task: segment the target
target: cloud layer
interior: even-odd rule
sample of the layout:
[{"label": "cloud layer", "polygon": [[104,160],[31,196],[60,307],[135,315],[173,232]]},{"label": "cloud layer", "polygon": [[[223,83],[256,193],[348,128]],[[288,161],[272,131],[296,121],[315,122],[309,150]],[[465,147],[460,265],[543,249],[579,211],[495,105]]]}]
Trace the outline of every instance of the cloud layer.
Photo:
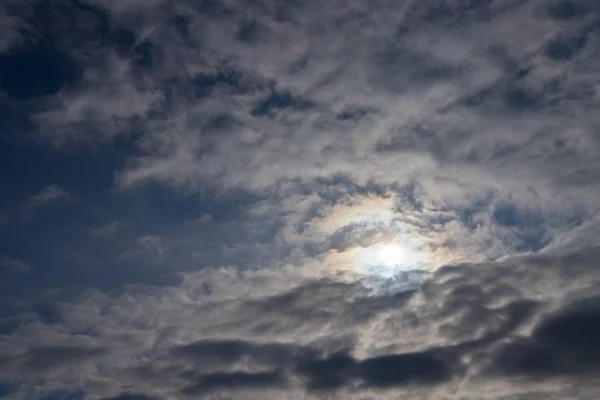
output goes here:
[{"label": "cloud layer", "polygon": [[182,286],[167,288],[133,287],[121,295],[111,296],[99,292],[86,294],[77,304],[62,303],[56,309],[57,320],[50,324],[33,315],[22,316],[17,329],[3,337],[3,375],[22,382],[22,390],[32,390],[30,384],[42,378],[47,382],[36,390],[83,389],[92,398],[138,392],[157,399],[228,394],[236,398],[253,398],[260,394],[276,398],[305,394],[310,398],[333,397],[348,398],[413,398],[414,394],[426,398],[518,398],[531,392],[559,399],[597,388],[592,377],[599,368],[597,339],[593,329],[598,323],[597,289],[600,278],[593,262],[599,250],[584,253],[556,258],[530,256],[503,263],[458,265],[439,269],[419,290],[374,297],[361,283],[344,283],[328,278],[299,274],[297,269],[289,272],[264,272],[208,271],[188,276]]},{"label": "cloud layer", "polygon": [[[585,399],[599,395],[594,376],[600,370],[598,252],[600,175],[597,110],[599,7],[590,0],[496,1],[443,0],[278,2],[269,0],[171,1],[10,1],[0,7],[0,166],[0,276],[0,383],[0,397],[19,399],[56,398],[126,399],[334,399]],[[377,252],[392,247],[393,261]]]}]

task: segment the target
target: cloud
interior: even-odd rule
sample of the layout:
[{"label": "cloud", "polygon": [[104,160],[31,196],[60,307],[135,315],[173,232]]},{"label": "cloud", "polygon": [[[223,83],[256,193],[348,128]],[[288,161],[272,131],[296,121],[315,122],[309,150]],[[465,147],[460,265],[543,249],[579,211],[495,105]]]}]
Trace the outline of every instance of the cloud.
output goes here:
[{"label": "cloud", "polygon": [[99,237],[110,237],[115,235],[123,225],[117,221],[113,221],[106,224],[95,227],[91,230],[92,235]]},{"label": "cloud", "polygon": [[120,395],[108,398],[104,398],[103,400],[152,400],[156,398],[148,396],[142,394],[126,393],[125,393],[120,394]]},{"label": "cloud", "polygon": [[492,367],[492,372],[518,376],[524,376],[531,379],[546,379],[550,377],[576,375],[580,374],[584,377],[592,374],[600,368],[600,345],[597,338],[593,333],[600,322],[600,313],[595,306],[597,299],[589,299],[573,304],[556,315],[551,315],[534,329],[533,334],[528,338],[519,338],[502,347],[499,351]]},{"label": "cloud", "polygon": [[102,65],[96,65],[97,70],[84,75],[79,83],[81,89],[72,88],[53,100],[54,103],[50,109],[39,113],[34,116],[34,120],[38,125],[47,128],[40,132],[40,137],[51,140],[57,146],[67,145],[74,141],[83,141],[93,144],[97,142],[109,141],[121,131],[134,126],[136,119],[144,116],[151,111],[153,106],[158,100],[156,93],[148,89],[141,88],[132,80],[135,73],[132,66],[128,62],[108,54]]},{"label": "cloud", "polygon": [[21,21],[17,18],[15,18],[8,13],[6,9],[8,5],[4,4],[0,10],[0,30],[2,39],[0,39],[0,52],[4,53],[5,52],[15,45],[19,38],[18,27]]},{"label": "cloud", "polygon": [[[348,8],[339,8],[333,3],[323,7],[282,7],[278,12],[298,13],[300,23],[293,25],[270,6],[253,7],[249,24],[242,2],[196,8],[184,2],[165,14],[153,13],[150,8],[134,21],[123,11],[140,5],[132,1],[123,9],[110,3],[104,4],[119,16],[111,26],[100,7],[57,8],[48,15],[61,21],[68,12],[80,14],[94,23],[55,34],[61,40],[83,37],[94,26],[101,26],[106,46],[101,49],[90,39],[78,52],[98,55],[87,62],[80,56],[76,61],[86,73],[34,117],[41,124],[54,127],[46,132],[56,143],[93,141],[125,135],[138,123],[145,133],[139,142],[141,153],[133,157],[119,176],[119,182],[126,186],[153,179],[179,186],[198,187],[202,182],[218,180],[226,185],[267,186],[282,179],[309,179],[343,173],[362,181],[398,182],[430,175],[462,183],[461,176],[471,176],[482,187],[491,179],[513,186],[533,185],[537,190],[554,190],[552,165],[535,155],[553,141],[562,145],[546,150],[564,161],[561,174],[579,169],[569,154],[585,155],[593,119],[587,118],[579,134],[567,123],[572,103],[588,101],[579,81],[560,78],[565,65],[531,65],[534,53],[546,58],[548,49],[559,46],[569,34],[567,26],[548,27],[546,21],[560,19],[561,13],[584,19],[596,12],[587,8],[574,12],[575,6],[550,5],[538,20],[532,17],[537,11],[531,4],[477,5],[470,8],[448,3],[445,15],[430,3],[398,5],[388,4],[380,10],[368,10],[361,1]],[[328,21],[318,41],[310,29],[318,20]],[[523,54],[516,37],[531,37],[529,53]],[[509,178],[513,166],[525,163],[530,167]],[[479,31],[484,19],[489,29],[486,35],[468,34]],[[351,35],[360,26],[371,34]],[[544,104],[556,110],[554,116],[542,110]],[[456,18],[467,18],[461,29],[455,24]],[[363,159],[364,168],[356,168],[355,159]],[[437,22],[445,26],[446,34],[441,36]],[[226,29],[229,23],[239,26],[239,31]],[[139,58],[151,58],[150,69]],[[553,92],[546,88],[554,80],[557,87]],[[201,44],[211,52],[194,51]],[[551,104],[562,99],[561,110]],[[296,46],[285,46],[291,36]],[[519,31],[506,34],[517,24]],[[480,166],[476,172],[470,166],[474,163]],[[215,11],[220,18],[208,18]],[[589,62],[592,55],[581,55]],[[590,37],[591,27],[583,33]]]},{"label": "cloud", "polygon": [[[27,254],[27,258],[0,257],[4,269],[30,271],[2,286],[11,289],[10,317],[0,323],[0,379],[18,387],[15,396],[26,398],[75,393],[94,399],[249,398],[439,399],[480,398],[484,399],[597,397],[598,346],[592,328],[598,324],[598,198],[600,194],[597,133],[598,7],[589,1],[379,1],[280,2],[276,1],[91,1],[62,3],[12,1],[0,7],[0,101],[19,123],[6,129],[19,145],[15,157],[0,157],[8,170],[26,160],[42,160],[45,167],[23,170],[23,180],[1,182],[29,209],[79,196],[69,211],[25,223],[15,214],[1,224],[2,254]],[[382,243],[396,246],[403,260],[372,266],[366,259]],[[23,199],[32,186],[42,190]]]},{"label": "cloud", "polygon": [[[183,1],[163,14],[149,6],[135,18],[126,10],[139,9],[140,3],[129,2],[122,8],[111,3],[55,9],[47,17],[62,20],[71,12],[89,19],[89,25],[69,25],[68,31],[53,33],[62,52],[68,48],[82,75],[32,114],[33,122],[48,128],[38,133],[59,146],[130,140],[134,150],[116,172],[116,185],[134,190],[155,180],[193,193],[207,186],[244,189],[263,193],[271,188],[341,177],[356,184],[401,185],[411,181],[420,188],[421,203],[456,211],[486,200],[495,220],[479,232],[483,247],[457,240],[449,246],[475,248],[453,262],[465,260],[485,246],[491,258],[507,252],[537,251],[551,243],[563,221],[548,221],[573,206],[585,217],[597,213],[593,166],[593,116],[586,111],[575,125],[574,109],[587,110],[590,99],[584,75],[565,75],[568,68],[549,48],[572,48],[570,38],[594,39],[594,28],[583,21],[593,17],[596,8],[550,4],[539,7],[529,3],[467,6],[447,2],[445,14],[432,3],[387,4],[373,11],[360,1],[347,8],[328,3],[322,7],[276,7],[268,2],[250,7],[252,16],[246,15],[247,5],[236,1],[198,8]],[[575,51],[591,66],[593,58],[586,40]],[[566,25],[569,18],[582,21],[581,32]],[[79,48],[63,45],[75,37],[82,39]],[[447,226],[449,236],[456,236],[463,226]],[[531,37],[526,51],[518,37]],[[326,27],[316,38],[312,26]],[[537,214],[538,219],[527,226],[526,219]],[[90,34],[93,26],[102,34]],[[488,33],[481,35],[484,22]],[[466,24],[455,24],[462,17]]]},{"label": "cloud", "polygon": [[[267,398],[280,398],[286,393],[303,393],[312,398],[335,396],[358,398],[370,395],[400,397],[416,392],[470,394],[492,399],[497,392],[507,396],[530,393],[542,378],[549,386],[556,380],[577,379],[585,391],[594,384],[585,378],[599,367],[594,357],[597,346],[593,328],[597,315],[595,303],[599,278],[594,262],[599,249],[590,249],[560,257],[528,256],[494,263],[448,266],[437,270],[419,289],[393,295],[374,294],[360,283],[320,278],[312,268],[241,273],[234,270],[215,270],[189,275],[180,286],[132,288],[117,296],[92,291],[75,302],[60,304],[60,321],[48,324],[30,318],[3,342],[11,341],[15,350],[4,358],[19,367],[11,379],[28,380],[28,374],[43,376],[52,372],[53,379],[103,398],[128,393],[152,398],[186,394],[243,396],[261,392]],[[98,364],[86,364],[87,376],[78,378],[59,368],[82,366],[90,359]],[[82,344],[57,344],[74,338]],[[35,343],[37,337],[45,337],[48,344]],[[529,379],[515,381],[514,376]]]},{"label": "cloud", "polygon": [[27,263],[23,261],[16,258],[11,257],[2,255],[0,258],[0,265],[11,270],[23,273],[29,272],[31,270],[31,266]]},{"label": "cloud", "polygon": [[40,346],[32,346],[22,353],[17,355],[2,355],[4,365],[3,370],[5,374],[18,376],[19,373],[29,374],[37,376],[46,374],[50,372],[56,372],[61,368],[74,365],[79,366],[88,361],[106,354],[106,349],[98,347],[92,347],[72,345],[44,345]]},{"label": "cloud", "polygon": [[183,393],[189,395],[210,393],[211,391],[225,388],[230,389],[240,388],[244,389],[256,387],[262,389],[275,386],[281,386],[282,382],[281,376],[276,371],[271,372],[253,373],[239,372],[217,373],[208,374],[202,377],[196,385],[187,387],[183,391]]},{"label": "cloud", "polygon": [[106,350],[101,348],[91,348],[72,346],[41,346],[31,348],[23,355],[24,367],[28,370],[35,370],[42,371],[55,368],[72,363],[79,363],[84,360],[104,354]]},{"label": "cloud", "polygon": [[30,197],[28,204],[29,208],[37,207],[49,203],[67,199],[71,198],[71,194],[64,189],[57,185],[53,184],[45,187],[37,194]]},{"label": "cloud", "polygon": [[178,350],[186,357],[197,358],[199,368],[206,367],[214,357],[221,358],[222,366],[229,368],[244,359],[250,366],[263,364],[274,369],[263,372],[234,371],[230,372],[210,372],[202,374],[197,385],[183,390],[187,393],[195,392],[200,393],[221,389],[229,390],[239,388],[259,387],[264,388],[286,386],[285,372],[306,381],[307,389],[312,390],[335,390],[351,385],[354,381],[363,386],[380,388],[411,385],[431,385],[451,379],[453,366],[434,351],[418,353],[389,355],[358,360],[347,354],[339,353],[324,355],[312,348],[300,349],[290,345],[266,345],[229,341],[225,342],[208,341],[188,345]]},{"label": "cloud", "polygon": [[[585,90],[588,74],[568,74],[566,61],[552,56],[551,47],[571,48],[571,38],[584,37],[576,52],[585,65],[594,65],[589,48],[595,39],[593,26],[585,22],[596,14],[597,8],[550,2],[546,5],[504,3],[471,5],[446,2],[442,13],[432,2],[387,3],[375,11],[362,1],[343,8],[332,2],[320,7],[265,4],[250,6],[236,1],[197,7],[184,1],[164,12],[156,12],[157,1],[142,10],[134,0],[121,6],[111,3],[49,7],[45,21],[35,34],[53,37],[53,50],[72,58],[70,62],[81,74],[59,85],[31,116],[33,123],[45,128],[37,133],[59,146],[129,141],[133,149],[127,162],[117,167],[116,184],[125,189],[158,181],[191,192],[207,186],[222,188],[242,187],[257,193],[269,188],[342,176],[358,185],[415,183],[421,190],[421,202],[457,210],[491,197],[518,216],[541,214],[542,224],[525,227],[505,223],[486,232],[494,256],[509,251],[538,251],[552,241],[557,224],[542,219],[562,214],[568,207],[579,207],[586,217],[597,212],[594,178],[594,117],[587,111],[593,99]],[[579,21],[582,29],[571,28],[566,22]],[[525,50],[519,37],[531,38]],[[317,36],[313,27],[323,27]]]}]

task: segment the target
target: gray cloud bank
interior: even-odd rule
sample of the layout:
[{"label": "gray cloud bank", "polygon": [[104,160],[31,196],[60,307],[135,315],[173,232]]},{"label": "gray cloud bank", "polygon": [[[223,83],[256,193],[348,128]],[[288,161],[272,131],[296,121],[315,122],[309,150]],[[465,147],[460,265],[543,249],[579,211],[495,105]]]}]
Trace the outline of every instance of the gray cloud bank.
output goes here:
[{"label": "gray cloud bank", "polygon": [[92,291],[75,303],[62,303],[57,312],[59,319],[48,324],[33,316],[24,316],[13,332],[2,336],[2,375],[19,385],[20,390],[80,389],[91,398],[135,395],[150,398],[169,398],[230,396],[234,398],[283,398],[303,395],[309,398],[489,398],[519,398],[545,394],[546,398],[574,398],[597,388],[593,377],[600,368],[600,355],[596,331],[600,322],[598,302],[600,277],[595,264],[598,248],[559,257],[529,256],[492,264],[466,264],[441,268],[418,290],[376,297],[358,282],[345,283],[323,277],[271,271],[240,273],[233,270],[209,271],[189,275],[181,286],[168,288],[135,287],[116,297]]}]

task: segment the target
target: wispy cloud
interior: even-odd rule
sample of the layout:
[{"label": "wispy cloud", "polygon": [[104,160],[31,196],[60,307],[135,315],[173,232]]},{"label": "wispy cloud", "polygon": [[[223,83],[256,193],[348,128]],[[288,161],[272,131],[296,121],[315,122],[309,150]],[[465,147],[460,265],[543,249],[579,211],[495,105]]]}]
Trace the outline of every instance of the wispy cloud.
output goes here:
[{"label": "wispy cloud", "polygon": [[112,237],[122,228],[123,224],[117,221],[114,221],[101,225],[92,228],[91,232],[93,236],[104,238]]},{"label": "wispy cloud", "polygon": [[4,267],[17,272],[26,273],[31,270],[31,265],[19,259],[7,256],[0,256],[0,266]]},{"label": "wispy cloud", "polygon": [[71,194],[69,192],[55,184],[53,184],[45,187],[37,194],[30,197],[27,206],[31,208],[41,206],[48,203],[65,200],[71,198]]}]

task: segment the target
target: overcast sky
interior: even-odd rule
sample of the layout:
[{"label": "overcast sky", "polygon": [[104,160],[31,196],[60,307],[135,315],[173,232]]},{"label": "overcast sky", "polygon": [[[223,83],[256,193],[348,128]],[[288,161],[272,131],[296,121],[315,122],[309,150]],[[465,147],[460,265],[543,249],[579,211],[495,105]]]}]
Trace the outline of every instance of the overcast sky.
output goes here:
[{"label": "overcast sky", "polygon": [[0,4],[0,398],[10,400],[180,400],[386,400],[592,400],[600,398],[600,187],[600,3],[594,0],[4,0]]}]

